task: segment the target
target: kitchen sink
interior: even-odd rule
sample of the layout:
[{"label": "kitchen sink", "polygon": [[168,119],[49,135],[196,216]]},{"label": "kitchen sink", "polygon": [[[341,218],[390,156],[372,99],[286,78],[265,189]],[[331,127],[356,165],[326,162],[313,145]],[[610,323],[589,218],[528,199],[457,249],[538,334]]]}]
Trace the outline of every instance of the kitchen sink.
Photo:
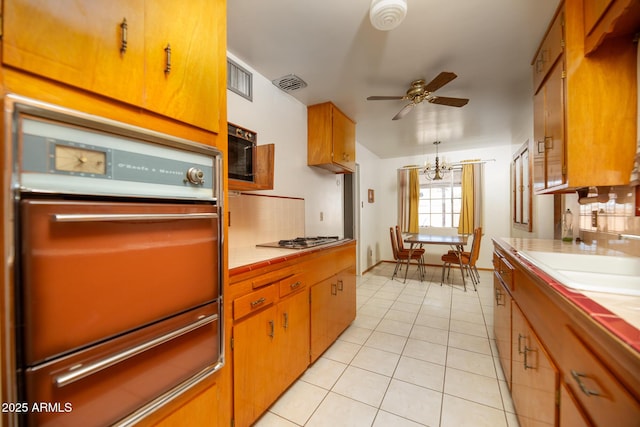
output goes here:
[{"label": "kitchen sink", "polygon": [[591,291],[627,295],[640,296],[640,257],[622,257],[601,255],[532,251],[519,251],[521,256],[567,287],[581,291]]}]

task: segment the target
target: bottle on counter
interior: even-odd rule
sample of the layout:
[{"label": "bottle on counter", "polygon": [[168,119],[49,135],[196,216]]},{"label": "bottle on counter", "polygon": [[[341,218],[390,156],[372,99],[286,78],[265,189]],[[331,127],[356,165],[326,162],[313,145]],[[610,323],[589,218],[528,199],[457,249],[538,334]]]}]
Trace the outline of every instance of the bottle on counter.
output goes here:
[{"label": "bottle on counter", "polygon": [[573,242],[573,215],[569,208],[563,213],[562,220],[562,241],[569,242]]}]

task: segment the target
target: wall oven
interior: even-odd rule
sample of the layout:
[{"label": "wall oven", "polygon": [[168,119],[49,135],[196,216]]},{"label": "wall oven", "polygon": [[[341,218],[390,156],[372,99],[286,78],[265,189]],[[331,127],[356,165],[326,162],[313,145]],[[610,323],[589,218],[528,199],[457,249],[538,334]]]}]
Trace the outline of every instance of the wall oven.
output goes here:
[{"label": "wall oven", "polygon": [[256,160],[255,154],[257,141],[257,136],[255,132],[242,128],[230,123],[228,125],[228,163],[229,171],[228,178],[233,179],[251,182],[255,182]]},{"label": "wall oven", "polygon": [[5,98],[5,141],[13,165],[11,230],[15,256],[8,267],[12,277],[6,323],[16,325],[7,332],[10,344],[5,346],[5,372],[11,380],[3,398],[23,405],[8,422],[13,424],[82,426],[136,423],[171,399],[223,367],[222,289],[221,180],[222,157],[217,149],[146,130],[10,95]]}]

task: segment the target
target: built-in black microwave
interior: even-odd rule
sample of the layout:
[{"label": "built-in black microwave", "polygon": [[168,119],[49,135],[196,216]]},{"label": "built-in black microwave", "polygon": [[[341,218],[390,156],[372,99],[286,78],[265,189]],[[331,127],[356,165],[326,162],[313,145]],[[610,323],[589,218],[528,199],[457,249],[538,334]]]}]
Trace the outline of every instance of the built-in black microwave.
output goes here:
[{"label": "built-in black microwave", "polygon": [[228,177],[231,179],[254,182],[256,169],[255,160],[255,153],[257,141],[257,134],[254,132],[230,123],[228,125]]}]

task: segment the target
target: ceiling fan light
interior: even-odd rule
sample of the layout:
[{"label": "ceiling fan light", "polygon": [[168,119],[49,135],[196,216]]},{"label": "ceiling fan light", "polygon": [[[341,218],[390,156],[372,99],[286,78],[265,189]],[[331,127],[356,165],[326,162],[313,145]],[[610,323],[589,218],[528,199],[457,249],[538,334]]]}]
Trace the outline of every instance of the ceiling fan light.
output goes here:
[{"label": "ceiling fan light", "polygon": [[405,17],[407,12],[407,5],[406,0],[372,0],[370,7],[370,21],[375,28],[382,31],[388,31],[398,27]]}]

